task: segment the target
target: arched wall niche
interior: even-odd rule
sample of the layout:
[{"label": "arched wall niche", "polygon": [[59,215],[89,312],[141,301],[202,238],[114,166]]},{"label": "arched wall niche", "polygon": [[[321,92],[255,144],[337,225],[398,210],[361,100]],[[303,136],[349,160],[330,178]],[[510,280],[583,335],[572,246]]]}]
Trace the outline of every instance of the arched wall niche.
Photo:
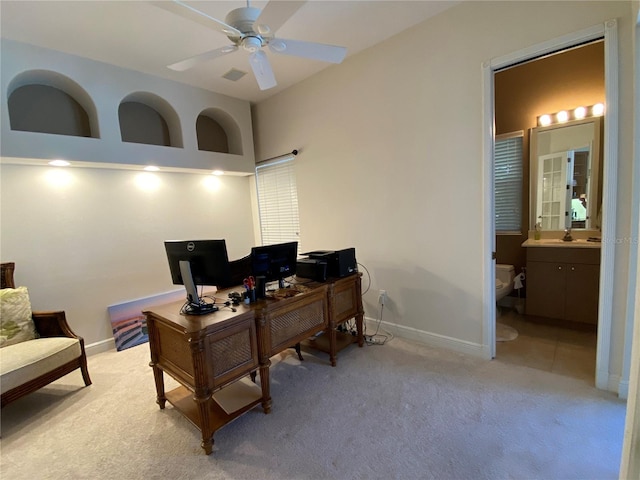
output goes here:
[{"label": "arched wall niche", "polygon": [[7,90],[8,108],[11,129],[15,130],[87,137],[100,138],[97,110],[95,104],[87,92],[76,82],[62,74],[47,70],[28,70],[17,75],[9,82]]},{"label": "arched wall niche", "polygon": [[183,143],[180,120],[172,106],[166,101],[157,95],[147,92],[135,92],[126,96],[121,102],[118,108],[121,136],[123,141],[128,142],[178,147],[182,149]]},{"label": "arched wall niche", "polygon": [[[203,150],[234,154],[239,156],[243,154],[241,129],[233,117],[226,112],[218,108],[209,108],[202,111],[198,116],[196,123],[196,131],[198,139],[198,146],[199,150]],[[223,149],[226,142],[226,151]]]},{"label": "arched wall niche", "polygon": [[206,115],[198,115],[196,122],[196,129],[198,150],[205,151],[225,153],[229,153],[228,138],[226,132],[217,121]]}]

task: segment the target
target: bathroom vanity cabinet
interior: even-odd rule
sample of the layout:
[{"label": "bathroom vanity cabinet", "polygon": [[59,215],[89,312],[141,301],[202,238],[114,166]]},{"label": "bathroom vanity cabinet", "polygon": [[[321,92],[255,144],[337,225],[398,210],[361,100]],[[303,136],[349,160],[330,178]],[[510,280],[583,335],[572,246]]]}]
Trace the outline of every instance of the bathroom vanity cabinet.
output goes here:
[{"label": "bathroom vanity cabinet", "polygon": [[531,315],[597,325],[598,311],[600,262],[600,248],[578,248],[564,247],[535,247],[527,248],[527,257],[526,314]]}]

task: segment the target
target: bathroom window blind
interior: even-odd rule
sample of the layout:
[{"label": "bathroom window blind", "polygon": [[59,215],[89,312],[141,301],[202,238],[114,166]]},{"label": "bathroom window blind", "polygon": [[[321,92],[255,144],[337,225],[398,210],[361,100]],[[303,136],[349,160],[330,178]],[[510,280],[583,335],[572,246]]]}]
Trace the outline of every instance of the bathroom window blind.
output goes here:
[{"label": "bathroom window blind", "polygon": [[522,192],[523,170],[523,131],[520,131],[496,136],[495,145],[494,178],[495,200],[495,227],[496,233],[522,233]]},{"label": "bathroom window blind", "polygon": [[256,181],[262,244],[267,245],[298,240],[298,252],[300,250],[298,201],[294,163],[294,158],[281,160],[261,162],[256,166]]}]

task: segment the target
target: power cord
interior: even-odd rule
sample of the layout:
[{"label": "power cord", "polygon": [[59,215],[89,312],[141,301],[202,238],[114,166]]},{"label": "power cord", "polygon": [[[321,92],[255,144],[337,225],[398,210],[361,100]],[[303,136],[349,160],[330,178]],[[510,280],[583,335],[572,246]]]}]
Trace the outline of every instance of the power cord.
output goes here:
[{"label": "power cord", "polygon": [[[237,311],[236,306],[231,301],[208,295],[205,295],[198,298],[199,303],[197,303],[186,301],[180,309],[180,313],[184,315],[202,315],[212,313],[226,307],[230,309],[233,312]],[[205,301],[210,299],[210,302]]]},{"label": "power cord", "polygon": [[368,292],[371,286],[371,276],[367,268],[363,264],[359,263],[356,264],[360,266],[366,271],[368,279],[368,284],[365,290],[362,292],[362,296]]},{"label": "power cord", "polygon": [[364,335],[365,343],[370,346],[375,345],[384,345],[387,341],[392,339],[393,337],[392,333],[384,332],[388,335],[378,333],[380,329],[380,325],[382,321],[383,316],[384,304],[381,304],[380,313],[379,317],[377,321],[376,330],[372,335],[366,335],[366,322],[364,328]]},{"label": "power cord", "polygon": [[186,301],[180,309],[180,313],[184,315],[202,315],[215,312],[219,309],[215,304],[215,298],[213,303],[204,302],[204,298],[211,298],[209,297],[201,297],[198,299],[198,303],[194,302]]}]

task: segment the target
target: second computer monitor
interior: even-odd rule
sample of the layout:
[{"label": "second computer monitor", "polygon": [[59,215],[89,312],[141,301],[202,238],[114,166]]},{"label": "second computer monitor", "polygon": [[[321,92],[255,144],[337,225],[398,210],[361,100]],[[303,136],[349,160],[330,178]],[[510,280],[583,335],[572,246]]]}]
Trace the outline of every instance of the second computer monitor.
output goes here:
[{"label": "second computer monitor", "polygon": [[253,247],[251,252],[252,264],[252,272],[255,277],[260,276],[264,276],[266,282],[279,281],[279,288],[284,288],[284,279],[291,276],[295,275],[297,262],[297,252],[298,242],[291,242]]}]

